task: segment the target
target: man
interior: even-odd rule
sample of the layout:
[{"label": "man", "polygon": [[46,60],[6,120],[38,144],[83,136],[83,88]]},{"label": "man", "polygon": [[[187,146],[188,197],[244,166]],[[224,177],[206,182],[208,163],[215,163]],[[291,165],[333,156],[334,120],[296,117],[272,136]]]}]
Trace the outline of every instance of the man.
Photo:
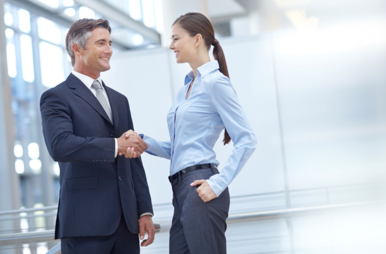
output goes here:
[{"label": "man", "polygon": [[55,233],[55,239],[61,239],[63,253],[80,254],[139,253],[138,232],[142,241],[146,230],[149,237],[140,244],[145,247],[153,242],[155,231],[151,217],[153,213],[149,191],[143,166],[140,158],[127,159],[117,154],[125,154],[127,147],[133,147],[138,155],[148,147],[134,131],[127,140],[124,133],[133,128],[129,105],[126,97],[105,85],[100,77],[100,73],[110,69],[109,61],[112,54],[110,34],[111,29],[107,20],[82,19],[74,23],[68,31],[66,39],[66,47],[72,61],[73,71],[63,83],[43,93],[40,104],[44,137],[49,153],[55,161],[59,161],[60,169],[60,196]]}]

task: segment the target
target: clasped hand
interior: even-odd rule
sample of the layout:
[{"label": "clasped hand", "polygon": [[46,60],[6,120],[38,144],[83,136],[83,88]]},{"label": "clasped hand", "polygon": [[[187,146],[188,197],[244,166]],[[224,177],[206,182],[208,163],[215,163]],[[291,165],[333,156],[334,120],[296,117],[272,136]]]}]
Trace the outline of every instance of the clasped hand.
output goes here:
[{"label": "clasped hand", "polygon": [[147,145],[137,133],[132,130],[130,130],[124,133],[123,133],[121,137],[117,139],[118,143],[118,152],[119,156],[125,155],[126,158],[136,158],[140,156],[147,148]]}]

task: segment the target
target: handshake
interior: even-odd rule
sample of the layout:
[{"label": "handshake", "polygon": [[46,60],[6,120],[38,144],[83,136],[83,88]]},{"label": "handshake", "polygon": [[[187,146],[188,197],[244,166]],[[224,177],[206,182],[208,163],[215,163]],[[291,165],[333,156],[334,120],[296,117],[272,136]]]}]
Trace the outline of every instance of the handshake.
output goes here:
[{"label": "handshake", "polygon": [[118,155],[120,156],[125,155],[125,158],[135,158],[139,157],[147,148],[147,145],[137,133],[132,130],[130,130],[124,133],[123,133],[121,137],[117,139],[118,147]]}]

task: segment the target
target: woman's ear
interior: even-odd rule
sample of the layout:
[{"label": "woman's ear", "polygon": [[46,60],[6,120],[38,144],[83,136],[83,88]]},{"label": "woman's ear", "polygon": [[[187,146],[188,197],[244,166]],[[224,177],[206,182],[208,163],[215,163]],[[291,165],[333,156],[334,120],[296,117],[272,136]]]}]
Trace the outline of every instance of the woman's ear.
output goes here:
[{"label": "woman's ear", "polygon": [[203,41],[202,35],[201,34],[197,34],[195,37],[195,44],[197,47],[201,45]]}]

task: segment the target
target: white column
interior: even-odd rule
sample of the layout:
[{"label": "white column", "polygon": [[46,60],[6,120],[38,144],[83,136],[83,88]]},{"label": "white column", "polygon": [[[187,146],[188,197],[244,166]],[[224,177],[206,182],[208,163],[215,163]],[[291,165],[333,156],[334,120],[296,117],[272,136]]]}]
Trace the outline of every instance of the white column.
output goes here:
[{"label": "white column", "polygon": [[209,17],[209,13],[208,9],[207,0],[183,0],[185,1],[177,0],[162,0],[163,20],[163,28],[164,26],[162,37],[162,46],[169,47],[170,42],[171,42],[170,38],[171,34],[171,27],[174,21],[180,16],[188,12],[199,12]]},{"label": "white column", "polygon": [[[12,96],[10,80],[8,75],[7,64],[6,50],[5,27],[3,18],[0,23],[0,95],[1,93],[0,102],[0,180],[0,210],[20,209],[19,178],[15,171],[15,158],[13,153],[14,139],[14,120],[11,105]],[[0,16],[4,18],[4,0],[0,0]]]},{"label": "white column", "polygon": [[[0,211],[19,209],[20,207],[19,178],[15,171],[15,158],[13,153],[14,139],[14,135],[13,118],[11,104],[12,97],[11,86],[7,68],[6,45],[4,18],[0,22],[0,141]],[[18,225],[19,221],[17,220],[8,220],[6,221],[0,221],[0,230],[4,232],[11,232],[19,227]],[[7,250],[0,250],[0,254],[11,254],[18,253],[16,250],[11,249]],[[4,17],[4,0],[0,0],[0,17]]]}]

